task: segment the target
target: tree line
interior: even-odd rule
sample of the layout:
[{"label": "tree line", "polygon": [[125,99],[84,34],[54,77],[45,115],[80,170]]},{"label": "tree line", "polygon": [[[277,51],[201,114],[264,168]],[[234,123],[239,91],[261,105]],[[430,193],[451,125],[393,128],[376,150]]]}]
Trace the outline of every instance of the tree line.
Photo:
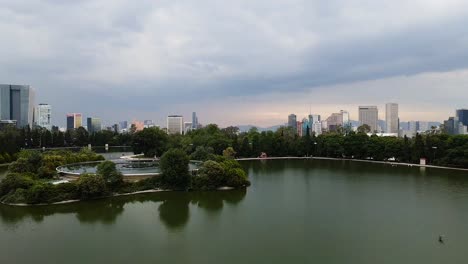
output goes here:
[{"label": "tree line", "polygon": [[169,149],[174,148],[182,149],[193,158],[203,159],[211,155],[222,155],[224,150],[231,146],[237,157],[258,157],[263,152],[272,157],[289,156],[317,156],[339,158],[364,159],[380,161],[394,160],[398,162],[419,163],[420,158],[426,158],[429,164],[468,168],[468,135],[449,135],[442,133],[418,134],[412,138],[367,136],[365,129],[360,129],[356,132],[338,133],[326,133],[318,136],[308,133],[300,138],[292,128],[282,127],[275,131],[266,131],[260,132],[254,128],[246,132],[241,133],[237,127],[229,127],[221,129],[217,125],[211,124],[203,128],[191,131],[183,135],[169,135],[159,128],[147,128],[141,131],[121,134],[110,131],[103,131],[90,134],[83,128],[62,132],[55,129],[51,131],[39,128],[29,129],[8,128],[0,132],[0,155],[8,155],[8,160],[14,160],[15,153],[24,148],[57,147],[81,147],[89,145],[98,146],[108,145],[132,146],[135,153],[143,153],[148,156],[160,156]]}]

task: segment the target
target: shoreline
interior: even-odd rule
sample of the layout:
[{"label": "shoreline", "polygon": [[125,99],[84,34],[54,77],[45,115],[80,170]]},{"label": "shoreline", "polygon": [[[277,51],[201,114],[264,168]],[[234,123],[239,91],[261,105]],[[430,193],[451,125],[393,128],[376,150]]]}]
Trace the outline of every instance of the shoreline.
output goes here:
[{"label": "shoreline", "polygon": [[[93,199],[85,200],[76,199],[74,200],[67,200],[58,202],[50,203],[35,204],[15,203],[10,203],[0,202],[1,205],[23,207],[47,206],[54,205],[70,204],[73,203],[82,202],[96,200],[109,198],[125,196],[129,196],[133,195],[150,193],[169,192],[178,192],[173,190],[167,189],[150,189],[152,190],[147,190],[134,192],[130,193],[124,193],[109,195],[110,196],[97,197]],[[226,187],[221,187],[213,191],[228,191],[236,189],[233,187],[230,187],[224,186]]]},{"label": "shoreline", "polygon": [[239,161],[243,161],[266,160],[321,160],[327,160],[346,161],[361,162],[378,164],[382,164],[396,166],[418,167],[423,168],[429,168],[449,170],[468,171],[468,169],[463,168],[451,167],[431,165],[425,165],[409,163],[405,163],[388,161],[383,161],[365,160],[359,159],[341,158],[319,157],[296,157],[293,156],[289,157],[279,157],[257,158],[240,158],[235,160]]}]

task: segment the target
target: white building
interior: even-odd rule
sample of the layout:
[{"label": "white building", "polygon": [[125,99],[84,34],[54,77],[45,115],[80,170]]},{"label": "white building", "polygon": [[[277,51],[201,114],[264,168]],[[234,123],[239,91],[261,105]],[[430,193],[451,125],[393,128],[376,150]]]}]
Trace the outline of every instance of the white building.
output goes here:
[{"label": "white building", "polygon": [[371,130],[371,132],[374,132],[378,130],[378,110],[377,106],[359,106],[359,119],[360,125],[364,125],[365,124],[369,126]]},{"label": "white building", "polygon": [[35,109],[35,125],[41,127],[51,130],[52,129],[51,114],[51,105],[47,104],[39,104]]},{"label": "white building", "polygon": [[191,122],[184,122],[184,132],[185,134],[192,130],[193,129],[193,125],[192,127],[193,123]]},{"label": "white building", "polygon": [[315,121],[312,126],[312,129],[316,136],[320,135],[321,133],[322,135],[322,123],[319,121]]},{"label": "white building", "polygon": [[171,115],[167,117],[167,133],[170,134],[183,134],[184,130],[184,125],[183,116],[177,115]]},{"label": "white building", "polygon": [[399,129],[398,104],[394,103],[387,103],[386,106],[386,132],[389,133],[398,133]]}]

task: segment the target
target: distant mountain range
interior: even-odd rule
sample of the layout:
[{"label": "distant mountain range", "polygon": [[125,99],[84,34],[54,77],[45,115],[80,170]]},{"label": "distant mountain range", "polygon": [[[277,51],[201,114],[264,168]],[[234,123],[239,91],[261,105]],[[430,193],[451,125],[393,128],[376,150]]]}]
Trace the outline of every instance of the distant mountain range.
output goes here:
[{"label": "distant mountain range", "polygon": [[255,127],[257,128],[259,132],[267,131],[271,131],[275,132],[277,130],[282,126],[286,126],[284,124],[282,125],[278,125],[267,127],[262,127],[251,125],[239,125],[235,126],[238,127],[241,133],[242,132],[248,132],[251,128]]}]

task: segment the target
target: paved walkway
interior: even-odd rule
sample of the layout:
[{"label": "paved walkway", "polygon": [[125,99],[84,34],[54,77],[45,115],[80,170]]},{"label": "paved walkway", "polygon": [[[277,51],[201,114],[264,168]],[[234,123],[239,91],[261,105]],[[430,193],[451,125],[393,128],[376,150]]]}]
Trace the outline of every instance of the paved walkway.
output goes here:
[{"label": "paved walkway", "polygon": [[428,165],[424,165],[408,163],[393,162],[385,161],[362,160],[358,159],[337,158],[321,157],[269,157],[267,158],[245,158],[235,159],[239,161],[260,160],[292,160],[297,159],[295,160],[301,159],[305,160],[305,159],[328,160],[339,160],[359,162],[361,162],[383,164],[398,166],[418,167],[425,168],[431,168],[451,170],[468,171],[468,169],[440,166]]}]

